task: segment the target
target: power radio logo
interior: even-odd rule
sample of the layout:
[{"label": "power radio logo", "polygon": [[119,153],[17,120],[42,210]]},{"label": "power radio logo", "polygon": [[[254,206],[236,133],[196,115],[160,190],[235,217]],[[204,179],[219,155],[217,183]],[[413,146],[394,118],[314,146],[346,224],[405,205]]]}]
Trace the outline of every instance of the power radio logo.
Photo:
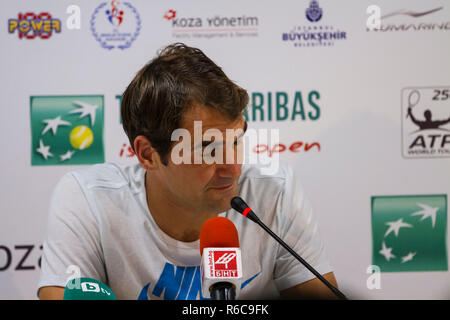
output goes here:
[{"label": "power radio logo", "polygon": [[211,273],[214,277],[238,277],[237,259],[237,255],[236,251],[212,251],[213,259],[213,263]]},{"label": "power radio logo", "polygon": [[8,19],[8,31],[11,35],[17,31],[18,37],[20,39],[24,38],[27,39],[34,39],[37,37],[43,39],[47,39],[51,37],[54,32],[59,33],[61,32],[61,21],[58,19],[54,19],[50,13],[44,12],[37,14],[31,12],[23,13],[19,13],[17,19]]},{"label": "power radio logo", "polygon": [[102,95],[89,95],[85,96],[31,96],[30,101],[30,111],[32,138],[31,159],[32,165],[72,165],[100,163],[104,162],[103,129],[103,119],[104,99]]}]

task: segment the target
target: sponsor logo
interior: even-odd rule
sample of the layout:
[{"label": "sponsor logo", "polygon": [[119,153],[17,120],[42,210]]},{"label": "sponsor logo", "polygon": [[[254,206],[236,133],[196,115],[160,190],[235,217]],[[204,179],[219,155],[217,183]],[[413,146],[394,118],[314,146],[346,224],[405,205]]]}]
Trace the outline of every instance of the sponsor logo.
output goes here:
[{"label": "sponsor logo", "polygon": [[30,101],[30,113],[32,137],[31,158],[32,165],[66,165],[104,163],[103,126],[104,98],[100,95],[86,95],[84,96],[31,96]]},{"label": "sponsor logo", "polygon": [[55,33],[61,33],[61,20],[53,18],[51,14],[47,12],[42,12],[38,14],[32,12],[28,12],[23,14],[19,12],[17,19],[8,19],[8,31],[10,34],[17,33],[19,39],[33,39],[37,38],[44,39],[48,39]]},{"label": "sponsor logo", "polygon": [[[138,297],[138,300],[162,299],[167,300],[210,300],[202,296],[201,277],[201,270],[200,266],[176,266],[168,262],[166,262],[162,271],[156,284],[148,283],[143,287]],[[257,277],[261,273],[259,272],[248,279],[241,284],[241,290]]]},{"label": "sponsor logo", "polygon": [[132,148],[129,144],[125,143],[123,143],[119,153],[119,157],[122,158],[132,158],[136,155],[135,154]]},{"label": "sponsor logo", "polygon": [[426,271],[447,271],[447,249],[446,245],[447,223],[447,195],[418,195],[416,196],[380,196],[372,197],[371,209],[373,242],[372,263],[380,268],[381,272]]},{"label": "sponsor logo", "polygon": [[178,11],[173,9],[169,9],[163,15],[163,19],[167,20],[170,24],[172,29],[172,37],[177,39],[202,38],[208,39],[215,38],[231,38],[254,37],[258,37],[259,25],[259,18],[256,16],[241,15],[235,16],[229,16],[215,15],[207,17],[201,16],[185,16]]},{"label": "sponsor logo", "polygon": [[244,114],[245,119],[248,121],[262,122],[269,121],[295,121],[299,120],[304,121],[315,121],[319,119],[321,115],[321,110],[318,101],[320,98],[320,92],[313,90],[306,93],[301,91],[289,92],[280,91],[276,92],[268,92],[264,93],[260,92],[252,92],[250,98],[250,104],[248,109]]},{"label": "sponsor logo", "polygon": [[437,21],[437,17],[442,11],[444,7],[439,7],[423,10],[423,11],[407,9],[396,10],[383,15],[381,15],[381,8],[377,6],[372,6],[371,10],[367,12],[371,14],[370,15],[367,20],[367,31],[385,32],[410,31],[431,31],[450,30],[450,20],[444,21],[446,20]]},{"label": "sponsor logo", "polygon": [[93,282],[83,282],[85,283],[81,283],[81,288],[83,292],[100,292],[100,288],[98,284]]},{"label": "sponsor logo", "polygon": [[[286,144],[281,142],[271,145],[264,143],[259,143],[255,145],[250,145],[251,152],[257,154],[266,154],[271,158],[274,154],[281,153],[294,153],[301,154],[313,151],[320,152],[321,150],[321,145],[318,141],[308,142],[299,140],[291,143]],[[121,158],[126,159],[135,157],[135,154],[131,146],[127,143],[123,143],[118,155],[120,159]]]},{"label": "sponsor logo", "polygon": [[141,19],[135,7],[128,2],[121,2],[114,0],[113,1],[101,3],[95,10],[91,17],[90,24],[90,28],[95,39],[100,43],[101,47],[110,50],[117,48],[123,50],[129,48],[139,35],[141,27]]},{"label": "sponsor logo", "polygon": [[[319,102],[321,95],[317,90],[312,90],[308,92],[297,91],[291,92],[282,91],[256,92],[250,93],[250,102],[248,107],[244,112],[244,119],[248,122],[294,121],[300,120],[303,121],[316,121],[320,119],[321,113],[321,109]],[[121,94],[114,97],[118,100],[119,111],[120,111],[122,100]],[[120,116],[120,124],[122,120]]]},{"label": "sponsor logo", "polygon": [[282,42],[290,43],[295,47],[303,48],[306,47],[327,47],[334,46],[337,41],[342,41],[347,39],[347,32],[340,29],[332,25],[317,23],[323,19],[323,10],[319,5],[318,1],[312,0],[309,4],[305,11],[305,16],[309,23],[305,25],[295,25],[290,31],[282,33]]},{"label": "sponsor logo", "polygon": [[450,157],[450,87],[412,87],[402,89],[402,155],[406,158],[435,158]]},{"label": "sponsor logo", "polygon": [[309,7],[305,10],[308,21],[312,22],[316,22],[320,20],[322,18],[323,12],[322,8],[320,8],[318,2],[316,1],[311,1]]},{"label": "sponsor logo", "polygon": [[[320,152],[322,147],[319,141],[300,140],[288,143],[280,143],[279,129],[249,128],[243,132],[239,129],[233,130],[229,128],[225,133],[213,128],[203,131],[201,121],[195,121],[193,134],[186,129],[178,128],[172,132],[171,141],[176,142],[171,151],[170,156],[173,163],[178,164],[193,164],[231,163],[260,164],[261,174],[270,175],[277,171],[279,163],[279,155],[284,152],[295,154],[302,154],[313,151]],[[296,91],[292,93],[284,92],[269,92],[265,93],[255,92],[251,93],[251,106],[244,114],[245,121],[315,121],[320,118],[321,110],[318,102],[320,95],[319,91],[314,90],[306,93]],[[135,154],[129,143],[124,142],[117,147],[119,159],[135,159]],[[121,95],[115,95],[121,107]]]},{"label": "sponsor logo", "polygon": [[[41,254],[43,249],[43,245],[25,244],[15,245],[14,246],[0,245],[0,272],[5,271],[11,270],[18,271],[27,271],[39,269],[41,268]],[[36,256],[36,251],[39,251],[39,256]]]},{"label": "sponsor logo", "polygon": [[262,153],[267,153],[270,158],[273,154],[278,153],[288,152],[295,153],[300,153],[300,152],[304,153],[308,152],[312,150],[319,152],[321,151],[321,146],[319,142],[315,141],[316,142],[310,142],[296,141],[290,144],[278,143],[271,146],[266,144],[258,144],[252,148],[252,152],[257,154]]},{"label": "sponsor logo", "polygon": [[210,252],[212,264],[210,264],[210,273],[212,277],[225,278],[238,278],[237,259],[237,255],[236,251],[224,251],[212,251]]},{"label": "sponsor logo", "polygon": [[149,283],[145,285],[138,296],[138,300],[162,299],[167,300],[207,300],[202,296],[201,277],[200,266],[176,266],[168,262],[166,262],[157,282],[153,285]]}]

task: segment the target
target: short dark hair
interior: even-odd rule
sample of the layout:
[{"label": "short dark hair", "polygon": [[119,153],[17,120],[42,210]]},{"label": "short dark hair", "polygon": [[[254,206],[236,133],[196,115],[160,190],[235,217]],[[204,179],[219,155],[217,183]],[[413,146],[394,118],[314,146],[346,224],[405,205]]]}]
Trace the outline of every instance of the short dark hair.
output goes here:
[{"label": "short dark hair", "polygon": [[181,43],[175,43],[161,50],[159,54],[139,71],[123,93],[121,108],[121,112],[123,127],[134,150],[134,139],[139,135],[143,135],[148,139],[159,154],[164,164],[167,165],[168,155],[172,146],[171,136],[173,131],[180,127],[183,116],[188,109],[196,103],[217,110],[227,118],[234,121],[240,116],[247,105],[249,99],[247,91],[238,86],[229,79],[221,69],[198,48],[193,48]]}]

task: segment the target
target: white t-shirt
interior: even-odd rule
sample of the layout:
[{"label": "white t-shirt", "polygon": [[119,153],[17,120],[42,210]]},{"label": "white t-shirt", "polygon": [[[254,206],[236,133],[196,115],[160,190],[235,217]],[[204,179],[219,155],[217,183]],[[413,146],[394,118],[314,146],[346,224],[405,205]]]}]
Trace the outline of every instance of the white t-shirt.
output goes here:
[{"label": "white t-shirt", "polygon": [[[120,166],[113,164],[101,164],[65,174],[56,187],[51,201],[41,266],[41,275],[38,287],[49,286],[65,286],[74,269],[67,269],[72,265],[78,266],[82,277],[94,278],[108,285],[119,299],[202,299],[201,286],[199,240],[192,242],[181,242],[170,237],[159,228],[148,209],[145,186],[145,170],[138,164],[130,166]],[[244,165],[239,182],[239,194],[251,207],[261,220],[288,244],[304,259],[322,274],[332,271],[326,257],[311,207],[291,168],[282,163],[278,174],[267,176],[262,175],[257,167]],[[243,281],[238,299],[277,299],[281,291],[316,277],[295,259],[259,226],[231,209],[219,215],[232,220],[238,230],[243,266]]]}]

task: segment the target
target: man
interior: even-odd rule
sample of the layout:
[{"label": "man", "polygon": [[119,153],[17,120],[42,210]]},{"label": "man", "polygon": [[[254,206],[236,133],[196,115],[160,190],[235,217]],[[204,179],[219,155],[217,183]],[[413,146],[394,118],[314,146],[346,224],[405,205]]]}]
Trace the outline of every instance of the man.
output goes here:
[{"label": "man", "polygon": [[[57,185],[52,199],[48,223],[48,232],[44,247],[39,295],[41,299],[61,299],[68,276],[66,269],[70,266],[80,267],[80,276],[96,279],[108,285],[119,299],[201,299],[199,233],[205,221],[218,215],[229,218],[237,227],[243,259],[243,282],[239,299],[311,298],[333,298],[332,292],[263,231],[230,208],[230,200],[238,194],[249,203],[262,220],[335,286],[336,282],[331,269],[326,260],[311,208],[290,168],[282,166],[277,174],[263,176],[255,166],[242,166],[238,150],[242,144],[242,132],[247,129],[242,113],[248,102],[248,93],[230,81],[221,69],[200,50],[181,44],[174,44],[166,48],[139,72],[123,94],[122,111],[123,126],[139,161],[138,165],[122,167],[111,164],[103,164],[66,174]],[[195,138],[188,142],[188,136],[194,137],[200,123],[202,135],[211,129],[223,134],[196,144]],[[213,163],[204,158],[199,162],[195,160],[196,154],[202,155],[211,143],[218,146],[208,154],[216,158]],[[173,133],[180,129],[189,134],[173,142]],[[227,141],[227,130],[238,132],[231,141]]]},{"label": "man", "polygon": [[444,120],[432,120],[432,112],[428,109],[424,111],[424,116],[425,120],[420,120],[416,119],[412,112],[412,108],[410,106],[408,109],[408,116],[410,116],[413,123],[417,125],[420,129],[418,130],[435,129],[439,129],[439,127],[450,122],[450,116],[448,119]]}]

